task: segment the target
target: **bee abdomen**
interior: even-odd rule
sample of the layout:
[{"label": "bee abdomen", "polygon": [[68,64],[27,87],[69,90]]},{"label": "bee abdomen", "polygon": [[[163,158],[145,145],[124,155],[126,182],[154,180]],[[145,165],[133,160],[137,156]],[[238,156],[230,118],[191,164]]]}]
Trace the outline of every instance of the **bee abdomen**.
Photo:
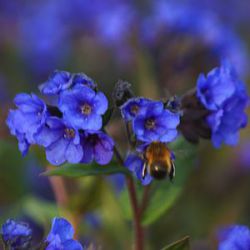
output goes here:
[{"label": "bee abdomen", "polygon": [[167,170],[166,165],[165,167],[162,163],[158,162],[160,163],[156,163],[152,164],[150,171],[150,175],[154,178],[159,180],[162,179],[166,178],[167,174]]}]

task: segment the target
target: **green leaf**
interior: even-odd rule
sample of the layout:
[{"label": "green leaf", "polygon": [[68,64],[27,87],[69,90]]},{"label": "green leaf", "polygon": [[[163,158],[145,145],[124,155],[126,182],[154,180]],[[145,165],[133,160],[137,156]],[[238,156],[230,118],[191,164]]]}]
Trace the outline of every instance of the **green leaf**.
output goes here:
[{"label": "green leaf", "polygon": [[161,249],[162,250],[188,250],[190,249],[189,244],[189,237],[187,236],[185,237],[184,238],[173,243]]},{"label": "green leaf", "polygon": [[120,165],[114,162],[112,162],[109,165],[105,166],[101,166],[95,163],[89,165],[79,164],[66,164],[60,167],[56,167],[53,169],[45,172],[41,175],[50,176],[56,176],[75,177],[91,176],[98,175],[107,175],[120,173],[125,174],[130,174],[130,173],[125,167],[119,166]]},{"label": "green leaf", "polygon": [[194,147],[182,140],[182,141],[175,150],[177,151],[182,148],[187,148],[186,152],[181,156],[176,156],[175,164],[176,168],[175,178],[172,183],[168,180],[162,181],[154,181],[152,185],[151,196],[149,203],[143,215],[142,222],[144,225],[148,225],[152,223],[161,217],[168,210],[173,206],[182,193],[185,186],[186,181],[193,168],[194,158],[195,160],[194,151]]},{"label": "green leaf", "polygon": [[56,204],[52,202],[46,201],[33,196],[28,196],[21,202],[23,212],[28,215],[36,222],[41,225],[47,225],[49,221],[50,224],[51,217],[52,218],[58,215],[58,209]]}]

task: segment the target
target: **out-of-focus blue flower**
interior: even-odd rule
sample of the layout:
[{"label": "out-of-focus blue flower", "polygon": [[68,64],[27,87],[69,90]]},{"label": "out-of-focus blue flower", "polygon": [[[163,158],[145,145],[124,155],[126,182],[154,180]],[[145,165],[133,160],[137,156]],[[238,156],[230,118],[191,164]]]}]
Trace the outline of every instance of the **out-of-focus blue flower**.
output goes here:
[{"label": "out-of-focus blue flower", "polygon": [[[152,14],[142,22],[142,32],[141,36],[143,41],[151,47],[157,39],[158,35],[164,33],[171,34],[172,37],[173,34],[182,35],[186,35],[203,44],[220,60],[227,57],[237,67],[237,71],[241,74],[247,74],[247,67],[249,59],[247,57],[247,51],[246,47],[237,34],[233,31],[231,27],[224,25],[214,11],[210,11],[205,8],[201,8],[194,4],[188,4],[172,1],[158,0],[160,1],[154,1],[153,10]],[[152,32],[148,32],[149,29]]]},{"label": "out-of-focus blue flower", "polygon": [[250,231],[248,227],[247,226],[239,225],[234,225],[223,229],[219,231],[218,237],[219,239],[218,250],[249,250],[250,248]]},{"label": "out-of-focus blue flower", "polygon": [[62,119],[55,117],[51,117],[47,119],[46,123],[37,134],[35,137],[36,143],[45,147],[47,160],[54,165],[59,165],[67,161],[71,163],[76,163],[80,162],[83,156],[83,149],[80,143],[80,138],[78,130],[77,130],[66,124]]},{"label": "out-of-focus blue flower", "polygon": [[22,250],[28,249],[31,241],[32,231],[27,224],[26,224],[9,219],[3,224],[1,233],[4,241],[6,245],[10,247],[10,249],[18,249]]},{"label": "out-of-focus blue flower", "polygon": [[206,78],[204,74],[200,74],[197,83],[197,95],[202,104],[209,110],[217,110],[228,98],[232,96],[235,91],[237,85],[239,81],[235,71],[229,64],[224,63],[219,67],[214,69],[208,73]]},{"label": "out-of-focus blue flower", "polygon": [[40,99],[36,95],[32,94],[30,95],[22,93],[17,95],[14,100],[14,102],[18,108],[17,110],[10,110],[9,115],[6,122],[10,130],[11,134],[16,136],[19,142],[19,148],[23,155],[27,153],[29,146],[29,144],[34,143],[34,136],[43,125],[48,115],[47,110],[46,104]]},{"label": "out-of-focus blue flower", "polygon": [[65,11],[65,7],[64,3],[59,4],[57,1],[45,1],[28,2],[28,4],[23,4],[17,20],[18,26],[19,44],[20,50],[23,57],[32,70],[36,73],[46,73],[62,65],[65,58],[69,51],[70,45],[70,28],[67,26],[63,17]]},{"label": "out-of-focus blue flower", "polygon": [[50,232],[48,236],[47,237],[46,241],[48,245],[45,250],[83,250],[83,248],[81,244],[77,241],[73,239],[74,231],[73,227],[71,225],[66,219],[62,218],[54,218],[52,223],[52,227]]},{"label": "out-of-focus blue flower", "polygon": [[147,104],[144,114],[137,116],[134,121],[133,125],[133,129],[135,134],[138,139],[142,141],[149,142],[156,141],[169,142],[173,141],[176,137],[178,133],[176,129],[180,121],[179,114],[170,112],[169,110],[165,110],[162,102],[154,101]]},{"label": "out-of-focus blue flower", "polygon": [[70,87],[72,84],[71,74],[69,72],[65,71],[60,71],[56,70],[50,75],[48,80],[39,86],[39,89],[42,94],[48,95],[52,95],[59,94],[61,91],[66,89]]},{"label": "out-of-focus blue flower", "polygon": [[96,229],[100,228],[102,224],[102,220],[99,214],[97,213],[88,213],[84,215],[84,219],[86,224],[95,229]]},{"label": "out-of-focus blue flower", "polygon": [[84,133],[84,134],[81,138],[81,144],[84,150],[82,161],[84,163],[89,163],[95,160],[98,164],[103,165],[107,164],[111,161],[113,154],[114,141],[108,135],[101,131],[88,131]]},{"label": "out-of-focus blue flower", "polygon": [[207,121],[212,131],[212,140],[213,144],[216,148],[220,147],[223,142],[227,144],[232,146],[237,144],[239,139],[239,129],[246,127],[247,123],[247,116],[245,110],[249,102],[249,98],[247,94],[246,89],[244,84],[239,82],[237,86],[236,85],[236,90],[234,94],[229,99],[225,101],[221,108],[211,114],[207,117]]},{"label": "out-of-focus blue flower", "polygon": [[97,39],[98,38],[102,40],[106,45],[110,46],[118,45],[120,48],[123,43],[124,46],[124,41],[129,38],[129,34],[131,37],[131,32],[133,28],[134,20],[136,15],[135,8],[124,1],[115,2],[111,2],[102,7],[105,7],[100,11],[99,11],[95,21],[96,23],[96,31],[98,35]]},{"label": "out-of-focus blue flower", "polygon": [[135,117],[144,113],[146,109],[146,103],[147,105],[150,101],[151,100],[141,97],[137,98],[132,98],[130,99],[125,103],[121,106],[121,112],[122,116],[126,121],[130,121],[134,119]]},{"label": "out-of-focus blue flower", "polygon": [[115,193],[119,195],[121,191],[122,191],[125,186],[125,178],[123,174],[113,174],[115,175],[110,175],[106,177],[108,181],[108,183],[111,183],[114,188],[115,192]]},{"label": "out-of-focus blue flower", "polygon": [[143,185],[148,185],[153,179],[150,175],[148,172],[144,179],[142,176],[144,162],[138,155],[134,154],[129,154],[126,159],[124,165],[140,180]]},{"label": "out-of-focus blue flower", "polygon": [[108,101],[105,95],[101,92],[96,92],[90,88],[82,85],[77,84],[71,89],[62,92],[60,96],[59,105],[60,110],[63,112],[65,120],[69,122],[72,126],[78,129],[91,130],[99,130],[102,126],[102,116],[108,108]]},{"label": "out-of-focus blue flower", "polygon": [[249,20],[248,10],[250,9],[249,1],[242,1],[238,3],[233,0],[228,0],[226,6],[223,1],[213,0],[205,0],[201,1],[197,0],[189,0],[186,2],[190,5],[193,5],[200,9],[204,9],[212,11],[218,14],[222,20],[226,22],[226,23],[237,24],[243,24],[248,22]]}]

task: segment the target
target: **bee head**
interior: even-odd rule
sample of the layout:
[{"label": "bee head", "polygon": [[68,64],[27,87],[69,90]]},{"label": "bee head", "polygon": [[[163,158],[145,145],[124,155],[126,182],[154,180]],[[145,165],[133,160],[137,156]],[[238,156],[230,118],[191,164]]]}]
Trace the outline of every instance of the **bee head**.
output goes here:
[{"label": "bee head", "polygon": [[150,171],[150,175],[156,179],[162,179],[166,178],[167,174],[167,169],[164,163],[160,162],[156,162],[151,165]]}]

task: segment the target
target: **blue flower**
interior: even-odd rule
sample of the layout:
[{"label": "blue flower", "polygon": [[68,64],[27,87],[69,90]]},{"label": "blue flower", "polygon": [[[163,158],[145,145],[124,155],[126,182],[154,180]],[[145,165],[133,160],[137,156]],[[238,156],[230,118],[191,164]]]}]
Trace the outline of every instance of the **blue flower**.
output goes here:
[{"label": "blue flower", "polygon": [[18,145],[19,149],[23,156],[25,156],[28,152],[30,145],[27,138],[26,139],[25,133],[20,132],[17,130],[19,127],[20,120],[22,119],[22,115],[20,111],[16,110],[10,110],[7,118],[6,123],[10,130],[10,133],[17,138],[18,142]]},{"label": "blue flower", "polygon": [[208,73],[207,78],[202,74],[199,77],[197,83],[197,95],[202,104],[209,110],[217,110],[226,100],[232,96],[235,91],[237,85],[239,81],[235,72],[233,68],[228,64],[224,62],[221,67],[213,69],[212,71]]},{"label": "blue flower", "polygon": [[59,165],[67,161],[71,163],[76,163],[80,162],[83,156],[83,149],[80,143],[80,139],[79,132],[70,126],[66,124],[63,120],[56,117],[51,117],[47,119],[46,123],[40,130],[35,137],[36,143],[45,147],[47,160],[54,165]]},{"label": "blue flower", "polygon": [[42,94],[49,95],[56,95],[63,91],[64,90],[68,89],[73,86],[79,84],[85,85],[88,87],[93,88],[97,87],[93,80],[83,73],[72,74],[66,71],[60,71],[56,70],[50,75],[48,80],[39,86],[39,90],[40,90]]},{"label": "blue flower", "polygon": [[48,115],[46,104],[40,99],[36,95],[32,94],[30,95],[22,93],[17,95],[14,100],[14,102],[18,108],[17,110],[10,110],[8,117],[6,122],[10,130],[11,134],[16,136],[19,142],[19,148],[23,155],[27,153],[30,144],[35,143],[34,136],[43,125]]},{"label": "blue flower", "polygon": [[90,88],[83,85],[78,84],[71,89],[62,92],[60,96],[59,105],[60,110],[62,111],[65,119],[67,121],[74,127],[78,129],[89,130],[99,130],[102,126],[102,116],[107,109],[108,105],[108,101],[105,95],[101,92],[96,92]]},{"label": "blue flower", "polygon": [[247,116],[244,112],[247,106],[248,106],[249,98],[246,91],[245,85],[242,83],[238,83],[235,93],[227,100],[225,102],[220,109],[210,114],[207,118],[207,122],[211,129],[212,133],[212,139],[213,145],[217,148],[221,147],[222,142],[229,145],[237,145],[239,138],[239,129],[246,127],[247,123]]},{"label": "blue flower", "polygon": [[160,141],[165,142],[169,142],[173,141],[176,137],[178,133],[176,128],[179,124],[180,120],[179,114],[170,112],[169,110],[165,110],[162,102],[153,101],[147,104],[146,108],[142,115],[137,116],[134,121],[133,125],[133,129],[135,134],[138,139],[145,142]]},{"label": "blue flower", "polygon": [[46,241],[48,245],[45,250],[83,250],[83,248],[81,244],[77,241],[73,239],[74,231],[73,227],[71,225],[68,221],[63,218],[54,218],[52,223],[52,227],[50,232],[48,236],[47,237]]},{"label": "blue flower", "polygon": [[130,99],[125,103],[121,106],[121,112],[122,116],[126,121],[130,121],[134,119],[135,117],[144,113],[146,109],[146,103],[147,105],[150,101],[150,100],[145,98],[139,97],[137,98],[132,98]]},{"label": "blue flower", "polygon": [[136,154],[129,154],[126,159],[124,165],[140,180],[143,185],[148,185],[153,179],[148,172],[144,179],[142,176],[142,175],[144,163],[143,159]]},{"label": "blue flower", "polygon": [[74,74],[73,81],[73,85],[81,84],[94,89],[96,88],[96,85],[92,79],[85,74],[83,73],[76,73],[78,74]]},{"label": "blue flower", "polygon": [[249,250],[250,248],[250,231],[248,227],[247,226],[239,225],[234,225],[223,229],[219,231],[219,241],[218,250]]},{"label": "blue flower", "polygon": [[32,3],[24,4],[19,8],[18,17],[16,25],[18,29],[18,46],[26,64],[28,64],[33,71],[38,74],[45,74],[55,67],[57,65],[65,65],[65,59],[69,54],[70,45],[71,40],[70,35],[71,28],[68,27],[68,22],[66,23],[63,16],[67,10],[65,8],[65,0],[63,5],[55,1],[33,1]]},{"label": "blue flower", "polygon": [[[194,4],[180,3],[180,1],[171,1],[160,0],[151,2],[153,3],[152,8],[153,12],[143,20],[142,25],[141,38],[151,46],[159,41],[159,37],[165,30],[165,35],[176,36],[187,36],[196,43],[197,41],[209,49],[210,55],[215,56],[217,60],[221,60],[223,58],[229,58],[236,67],[238,72],[246,75],[248,63],[247,48],[240,38],[229,25],[228,26],[221,22],[220,16],[216,15],[214,11],[209,10],[206,8],[201,8]],[[153,32],[148,32],[149,29]]]},{"label": "blue flower", "polygon": [[113,152],[114,142],[111,137],[108,136],[108,135],[101,131],[88,131],[86,132],[85,132],[81,139],[81,143],[84,150],[84,152],[82,160],[83,163],[89,163],[95,160],[98,164],[103,165],[108,164],[111,160],[113,156]]},{"label": "blue flower", "polygon": [[14,221],[15,220],[8,219],[3,225],[1,234],[6,245],[10,247],[10,249],[22,249],[24,250],[29,248],[31,240],[32,232],[28,225],[23,223]]},{"label": "blue flower", "polygon": [[39,86],[39,90],[40,90],[42,94],[49,95],[54,95],[60,93],[60,91],[64,90],[68,88],[72,85],[72,77],[70,73],[66,71],[60,71],[56,70],[50,75],[48,80],[44,83]]}]

